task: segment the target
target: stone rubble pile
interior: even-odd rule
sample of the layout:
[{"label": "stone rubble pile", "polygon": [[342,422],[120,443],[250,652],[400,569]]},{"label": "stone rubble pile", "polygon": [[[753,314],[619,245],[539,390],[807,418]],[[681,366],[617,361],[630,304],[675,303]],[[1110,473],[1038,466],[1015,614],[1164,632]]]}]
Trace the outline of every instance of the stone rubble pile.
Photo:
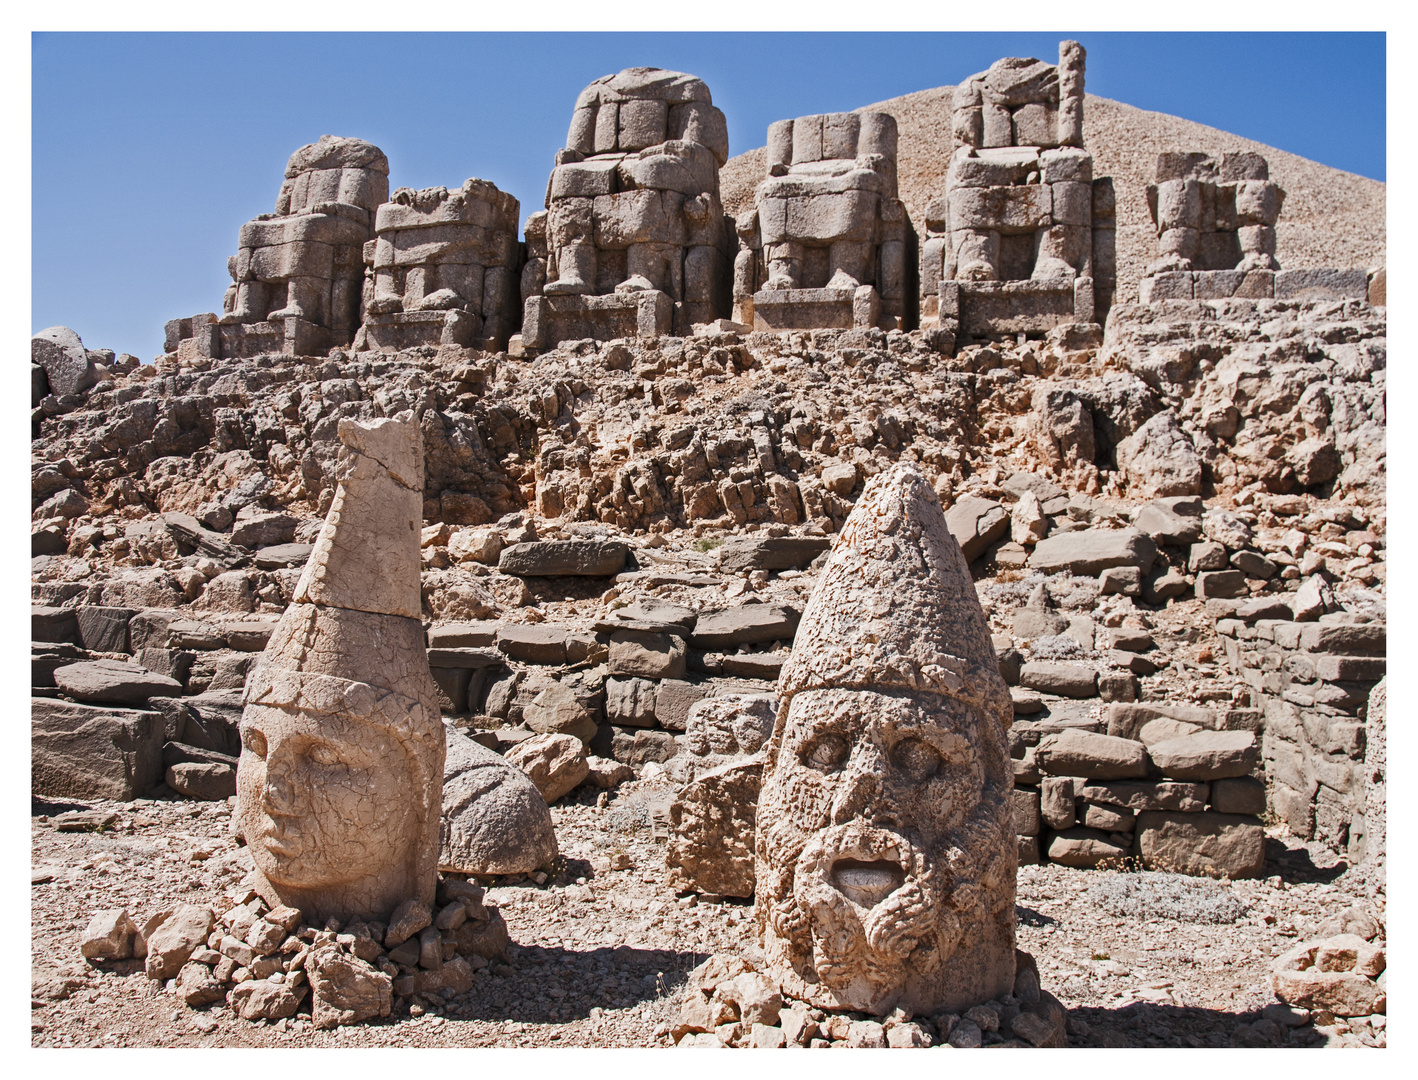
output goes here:
[{"label": "stone rubble pile", "polygon": [[1016,952],[1017,974],[1011,991],[958,1013],[943,1012],[917,1017],[898,1007],[885,1016],[854,1011],[830,1012],[793,998],[749,957],[716,954],[690,973],[677,1020],[670,1027],[669,1036],[679,1048],[745,1048],[826,1047],[899,1048],[1064,1047],[1068,1014],[1055,997],[1040,988],[1038,968],[1028,953]]},{"label": "stone rubble pile", "polygon": [[144,960],[144,972],[193,1010],[223,1004],[243,1020],[276,1022],[305,1016],[317,1030],[380,1019],[400,1009],[418,1015],[467,990],[490,964],[506,963],[507,927],[496,905],[483,902],[483,887],[452,876],[439,879],[436,907],[413,898],[396,907],[387,924],[355,918],[342,923],[333,917],[318,927],[304,924],[299,910],[285,906],[269,907],[253,890],[241,886],[229,897],[233,906],[219,914],[199,905],[183,904],[153,913],[140,923],[125,909],[95,913],[82,936],[80,951],[90,961]]}]

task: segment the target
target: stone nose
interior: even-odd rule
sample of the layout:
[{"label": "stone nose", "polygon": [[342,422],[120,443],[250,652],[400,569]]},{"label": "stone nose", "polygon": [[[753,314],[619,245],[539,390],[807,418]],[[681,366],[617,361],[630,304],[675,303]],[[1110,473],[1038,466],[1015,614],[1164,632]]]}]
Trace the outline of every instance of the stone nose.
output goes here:
[{"label": "stone nose", "polygon": [[836,788],[831,811],[832,824],[841,824],[858,819],[874,820],[881,802],[881,783],[885,761],[880,751],[868,742],[855,749]]},{"label": "stone nose", "polygon": [[291,763],[287,755],[271,754],[266,762],[265,777],[262,794],[263,802],[268,809],[277,813],[290,813],[294,811],[295,785],[290,774]]}]

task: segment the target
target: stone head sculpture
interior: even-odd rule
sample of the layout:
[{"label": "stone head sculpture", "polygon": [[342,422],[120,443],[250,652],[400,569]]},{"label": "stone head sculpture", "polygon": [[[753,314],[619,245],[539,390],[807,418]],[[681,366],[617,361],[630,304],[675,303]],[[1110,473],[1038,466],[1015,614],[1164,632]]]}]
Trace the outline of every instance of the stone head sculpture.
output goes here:
[{"label": "stone head sculpture", "polygon": [[342,480],[293,601],[279,622],[247,686],[241,725],[242,751],[238,774],[238,820],[256,864],[258,890],[269,902],[299,907],[309,920],[385,917],[406,898],[432,901],[436,879],[445,737],[426,656],[420,613],[418,536],[421,513],[422,454],[420,430],[414,420],[341,421]]},{"label": "stone head sculpture", "polygon": [[1017,853],[1011,813],[1012,774],[1005,735],[1012,709],[967,568],[931,487],[913,466],[899,465],[873,479],[848,520],[805,614],[778,686],[779,711],[767,754],[759,806],[756,863],[760,933],[772,971],[789,992],[822,1007],[884,1013],[899,1006],[920,1014],[963,1009],[1010,990],[1014,979],[1014,881]]}]

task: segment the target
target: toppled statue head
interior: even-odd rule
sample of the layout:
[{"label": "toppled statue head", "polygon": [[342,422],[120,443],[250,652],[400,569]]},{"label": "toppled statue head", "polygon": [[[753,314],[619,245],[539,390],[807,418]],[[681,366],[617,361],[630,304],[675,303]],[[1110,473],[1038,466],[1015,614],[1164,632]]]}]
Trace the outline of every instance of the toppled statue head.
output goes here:
[{"label": "toppled statue head", "polygon": [[421,512],[422,446],[416,422],[383,420],[365,424],[342,420],[342,479],[307,569],[248,683],[241,725],[242,751],[238,774],[238,820],[257,867],[257,889],[269,903],[298,907],[309,921],[358,916],[382,919],[407,898],[432,901],[436,878],[444,750],[444,734],[418,616],[418,528]]},{"label": "toppled statue head", "polygon": [[773,973],[788,991],[821,1007],[885,1013],[899,1006],[921,1015],[966,1008],[1011,990],[1014,979],[1014,881],[1017,853],[1009,799],[1013,781],[1005,733],[1012,711],[964,558],[946,527],[936,494],[914,466],[899,465],[871,481],[845,527],[806,611],[778,688],[780,703],[759,802],[756,868],[761,935]]}]

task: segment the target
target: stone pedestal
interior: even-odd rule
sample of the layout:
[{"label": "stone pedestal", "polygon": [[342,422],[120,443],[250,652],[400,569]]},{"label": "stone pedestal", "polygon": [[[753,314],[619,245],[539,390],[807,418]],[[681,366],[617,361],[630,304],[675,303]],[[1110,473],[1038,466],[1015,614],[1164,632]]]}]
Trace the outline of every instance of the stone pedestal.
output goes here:
[{"label": "stone pedestal", "polygon": [[553,347],[560,341],[588,338],[603,340],[624,337],[651,338],[670,334],[673,329],[675,304],[667,294],[657,289],[636,292],[616,293],[601,296],[585,295],[532,296],[525,301],[522,338],[525,348],[540,350]]}]

